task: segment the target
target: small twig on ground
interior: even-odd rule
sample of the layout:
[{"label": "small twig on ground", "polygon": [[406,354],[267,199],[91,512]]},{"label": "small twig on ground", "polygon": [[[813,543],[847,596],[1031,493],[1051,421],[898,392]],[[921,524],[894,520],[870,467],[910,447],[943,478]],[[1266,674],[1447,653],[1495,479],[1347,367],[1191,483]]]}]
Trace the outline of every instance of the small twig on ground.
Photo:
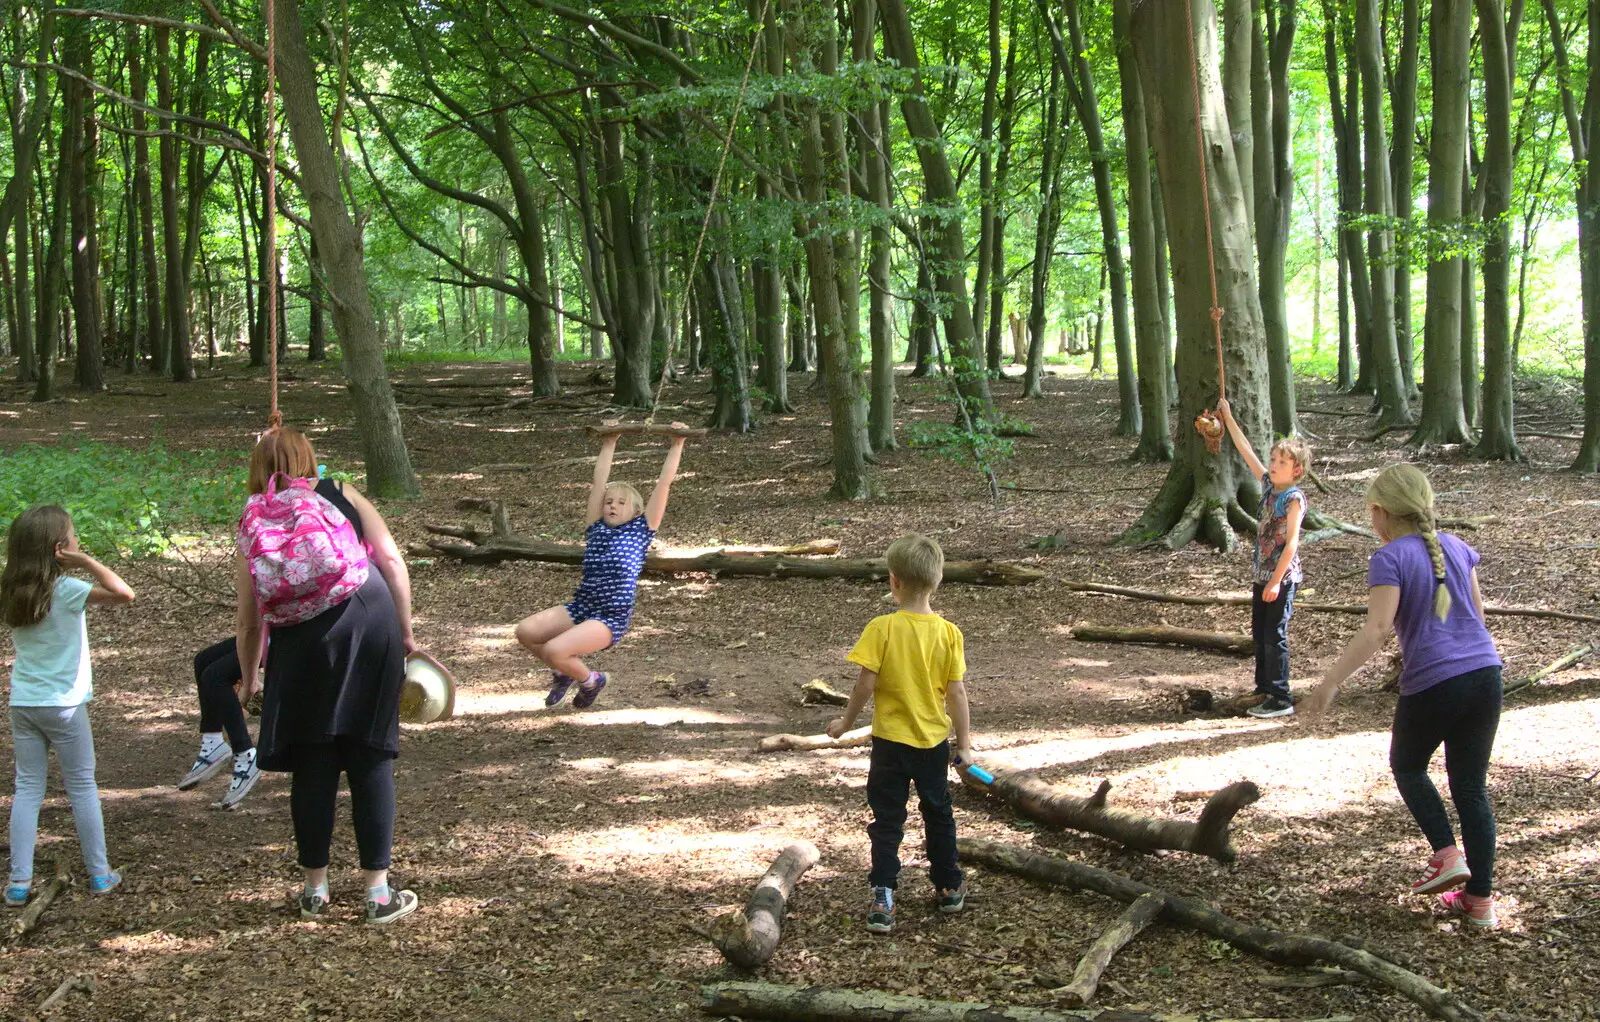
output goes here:
[{"label": "small twig on ground", "polygon": [[74,974],[65,978],[57,988],[37,1006],[36,1013],[43,1014],[54,1009],[76,989],[92,996],[94,992],[94,984],[91,976],[84,974]]}]

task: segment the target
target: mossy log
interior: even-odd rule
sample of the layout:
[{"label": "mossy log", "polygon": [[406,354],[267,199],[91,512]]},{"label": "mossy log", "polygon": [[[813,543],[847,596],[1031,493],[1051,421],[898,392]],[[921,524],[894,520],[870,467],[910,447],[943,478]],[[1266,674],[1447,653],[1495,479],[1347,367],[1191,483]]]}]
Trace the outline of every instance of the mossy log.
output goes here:
[{"label": "mossy log", "polygon": [[984,782],[968,770],[960,770],[959,775],[966,787],[1001,799],[1028,818],[1048,825],[1093,833],[1130,847],[1150,851],[1162,849],[1180,850],[1205,855],[1224,863],[1233,863],[1238,856],[1230,837],[1230,825],[1237,812],[1260,799],[1260,789],[1251,781],[1237,781],[1210,796],[1198,820],[1164,820],[1106,807],[1110,781],[1102,781],[1094,794],[1086,798],[1070,795],[1043,781],[1030,771],[993,771],[993,781]]},{"label": "mossy log", "polygon": [[1248,654],[1255,650],[1251,636],[1245,634],[1218,632],[1163,625],[1139,626],[1114,626],[1090,624],[1072,626],[1071,636],[1078,641],[1176,645],[1232,653]]},{"label": "mossy log", "polygon": [[[875,991],[824,987],[806,987],[750,982],[718,984],[702,988],[701,1010],[707,1015],[779,1022],[978,1022],[1193,1022],[1193,1014],[1101,1009],[1063,1011],[1026,1007],[1009,1007],[986,1002],[939,1001]],[[1244,1022],[1218,1018],[1212,1022]]]},{"label": "mossy log", "polygon": [[1097,893],[1128,904],[1147,894],[1158,894],[1165,900],[1160,922],[1189,927],[1227,942],[1240,949],[1283,964],[1304,965],[1323,962],[1361,974],[1407,997],[1432,1015],[1453,1022],[1485,1022],[1484,1016],[1451,993],[1418,975],[1372,953],[1317,936],[1276,931],[1242,922],[1195,900],[1177,896],[1125,876],[1012,845],[982,839],[958,838],[958,852],[963,863],[974,863],[1052,885]]}]

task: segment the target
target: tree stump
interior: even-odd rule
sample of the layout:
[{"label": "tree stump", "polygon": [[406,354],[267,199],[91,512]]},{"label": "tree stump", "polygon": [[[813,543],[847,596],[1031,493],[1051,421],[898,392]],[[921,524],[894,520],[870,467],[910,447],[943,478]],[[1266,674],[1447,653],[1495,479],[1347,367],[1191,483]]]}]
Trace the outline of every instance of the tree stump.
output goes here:
[{"label": "tree stump", "polygon": [[785,848],[760,881],[744,909],[720,920],[714,930],[713,942],[726,959],[739,967],[754,970],[765,964],[773,955],[781,938],[781,931],[788,901],[801,877],[821,857],[815,845],[808,841],[798,841]]}]

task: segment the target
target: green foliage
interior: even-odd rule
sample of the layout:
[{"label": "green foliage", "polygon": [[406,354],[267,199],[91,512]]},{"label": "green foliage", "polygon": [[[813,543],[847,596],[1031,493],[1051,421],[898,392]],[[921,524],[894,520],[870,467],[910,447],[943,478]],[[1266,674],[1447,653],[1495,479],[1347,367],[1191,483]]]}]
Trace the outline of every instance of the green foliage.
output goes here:
[{"label": "green foliage", "polygon": [[139,450],[94,443],[60,446],[33,445],[0,454],[0,519],[7,524],[27,508],[43,504],[59,504],[70,512],[83,547],[100,557],[147,557],[165,554],[183,536],[229,528],[237,519],[245,502],[246,456],[243,452],[171,451],[158,440]]}]

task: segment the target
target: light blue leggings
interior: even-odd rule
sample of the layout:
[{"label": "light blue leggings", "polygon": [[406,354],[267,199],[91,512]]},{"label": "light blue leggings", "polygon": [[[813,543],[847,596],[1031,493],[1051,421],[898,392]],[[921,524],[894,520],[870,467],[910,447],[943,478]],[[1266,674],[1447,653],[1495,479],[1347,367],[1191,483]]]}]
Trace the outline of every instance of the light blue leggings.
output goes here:
[{"label": "light blue leggings", "polygon": [[110,870],[105,843],[102,813],[95,776],[95,753],[86,704],[73,707],[10,707],[16,769],[15,791],[10,815],[11,883],[26,883],[32,879],[39,812],[46,792],[48,750],[55,746],[63,783],[69,798],[85,867],[91,877],[105,876]]}]

